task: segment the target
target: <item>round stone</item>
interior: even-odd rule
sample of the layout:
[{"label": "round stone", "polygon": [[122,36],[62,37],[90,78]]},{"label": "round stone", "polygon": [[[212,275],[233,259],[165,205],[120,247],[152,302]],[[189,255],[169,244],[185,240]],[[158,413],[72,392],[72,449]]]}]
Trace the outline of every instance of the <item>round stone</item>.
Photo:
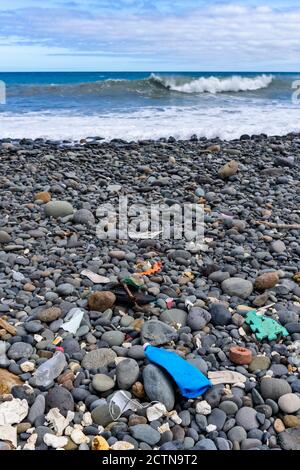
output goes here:
[{"label": "round stone", "polygon": [[12,344],[7,353],[7,355],[10,359],[17,360],[24,358],[29,358],[32,356],[33,352],[33,348],[30,344],[22,342],[15,342],[17,343]]},{"label": "round stone", "polygon": [[48,323],[53,322],[53,321],[58,319],[62,313],[61,309],[56,307],[52,307],[41,311],[37,314],[37,319],[44,322]]},{"label": "round stone", "polygon": [[53,408],[58,408],[60,412],[63,416],[67,416],[67,411],[74,411],[74,400],[70,392],[65,388],[60,386],[56,386],[47,393],[46,398],[46,410],[48,411]]},{"label": "round stone", "polygon": [[256,417],[256,412],[253,408],[247,407],[241,407],[243,408],[239,409],[235,417],[237,425],[242,427],[247,431],[260,427]]},{"label": "round stone", "polygon": [[266,377],[261,380],[261,385],[260,383],[261,390],[261,394],[264,399],[271,399],[276,401],[282,396],[286,394],[290,394],[292,391],[290,386],[288,382],[282,379],[272,378]]},{"label": "round stone", "polygon": [[76,211],[73,216],[73,219],[72,219],[75,224],[79,224],[86,225],[90,223],[92,224],[95,223],[95,219],[93,213],[90,211],[86,209],[81,209],[77,211]]},{"label": "round stone", "polygon": [[137,380],[139,375],[139,367],[137,362],[133,359],[125,359],[118,364],[116,368],[116,373],[118,385],[120,389],[124,389],[126,390],[130,388]]},{"label": "round stone", "polygon": [[279,281],[279,277],[277,272],[268,272],[270,273],[265,273],[256,278],[255,284],[255,288],[260,291],[273,288]]},{"label": "round stone", "polygon": [[67,296],[72,295],[75,289],[73,285],[68,283],[62,283],[64,284],[60,284],[57,288],[56,291],[59,295],[63,296]]},{"label": "round stone", "polygon": [[199,307],[192,307],[189,312],[188,315],[187,319],[187,323],[190,328],[195,331],[204,328],[211,319],[211,314],[206,310]]},{"label": "round stone", "polygon": [[114,364],[115,359],[117,356],[115,352],[110,349],[102,348],[98,349],[96,349],[87,353],[84,357],[81,364],[83,368],[88,369],[97,369],[101,367],[105,367],[109,365],[110,364]]},{"label": "round stone", "polygon": [[169,412],[171,410],[174,408],[175,400],[175,396],[172,384],[170,380],[162,370],[158,367],[152,364],[149,364],[144,368],[143,373],[143,378],[145,391],[150,401],[158,401],[164,404]]},{"label": "round stone", "polygon": [[229,278],[222,282],[221,286],[224,293],[230,296],[238,297],[243,299],[247,299],[251,294],[253,290],[253,286],[251,282],[247,280],[240,278]]},{"label": "round stone", "polygon": [[0,230],[0,244],[4,244],[9,242],[11,241],[11,237],[6,231]]},{"label": "round stone", "polygon": [[65,201],[49,201],[45,206],[45,213],[48,217],[52,217],[56,218],[63,217],[73,214],[74,210],[72,205],[69,202]]},{"label": "round stone", "polygon": [[131,432],[134,438],[140,441],[145,442],[150,445],[154,445],[158,443],[161,437],[161,434],[149,425],[147,424],[139,424],[131,427]]},{"label": "round stone", "polygon": [[256,356],[251,362],[249,365],[249,371],[252,372],[260,370],[266,370],[269,368],[271,361],[269,360],[271,359],[266,356]]},{"label": "round stone", "polygon": [[93,377],[92,384],[94,389],[99,392],[105,392],[114,388],[115,384],[114,380],[110,377],[104,374],[97,374]]},{"label": "round stone", "polygon": [[221,402],[219,406],[219,409],[223,410],[228,416],[235,415],[238,410],[238,407],[236,403],[232,401],[228,400]]},{"label": "round stone", "polygon": [[300,399],[298,395],[292,393],[288,393],[288,394],[283,395],[279,398],[278,403],[279,406],[282,411],[286,413],[291,414],[296,413],[300,408]]},{"label": "round stone", "polygon": [[43,203],[47,203],[51,201],[51,196],[49,192],[43,191],[44,192],[39,192],[34,195],[34,201],[42,201]]},{"label": "round stone", "polygon": [[91,294],[88,299],[88,303],[90,310],[102,312],[112,307],[116,301],[116,297],[114,293],[107,291],[98,291]]},{"label": "round stone", "polygon": [[160,320],[165,323],[172,325],[176,324],[180,324],[181,326],[185,326],[186,324],[187,318],[187,314],[184,310],[178,309],[169,309],[169,310],[162,311],[164,312],[160,315]]},{"label": "round stone", "polygon": [[178,334],[174,328],[160,321],[151,320],[144,323],[141,330],[141,337],[143,343],[150,343],[155,346],[162,345],[174,341],[178,338]]},{"label": "round stone", "polygon": [[229,311],[224,305],[215,303],[210,306],[211,322],[214,326],[221,326],[228,325],[231,321],[232,317]]},{"label": "round stone", "polygon": [[125,338],[125,334],[120,331],[108,331],[102,334],[101,340],[104,341],[110,345],[108,346],[119,346],[123,343]]},{"label": "round stone", "polygon": [[91,414],[93,422],[101,426],[105,427],[112,422],[113,422],[113,418],[112,418],[109,410],[109,406],[107,403],[103,403],[98,406],[92,410]]}]

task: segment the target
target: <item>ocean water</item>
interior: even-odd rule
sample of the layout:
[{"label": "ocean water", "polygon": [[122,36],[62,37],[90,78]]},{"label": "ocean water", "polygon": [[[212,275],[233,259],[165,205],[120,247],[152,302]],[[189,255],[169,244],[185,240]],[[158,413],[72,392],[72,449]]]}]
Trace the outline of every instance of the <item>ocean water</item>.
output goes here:
[{"label": "ocean water", "polygon": [[285,135],[290,132],[300,132],[300,104],[292,101],[292,83],[300,79],[300,74],[278,73],[177,73],[106,73],[102,72],[70,73],[48,73],[0,73],[0,80],[6,83],[6,104],[0,104],[0,138],[31,138],[68,139],[77,140],[90,136],[99,136],[109,140],[115,138],[133,140],[166,137],[172,136],[183,139],[188,138],[195,134],[199,137],[220,137],[228,140],[237,138],[246,133],[251,134]]}]

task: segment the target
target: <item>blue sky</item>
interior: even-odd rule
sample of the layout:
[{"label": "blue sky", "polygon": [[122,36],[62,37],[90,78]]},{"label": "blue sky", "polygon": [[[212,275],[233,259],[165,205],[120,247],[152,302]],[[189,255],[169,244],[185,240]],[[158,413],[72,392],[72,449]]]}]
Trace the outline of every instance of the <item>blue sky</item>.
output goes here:
[{"label": "blue sky", "polygon": [[240,71],[244,70],[263,71],[300,71],[300,2],[293,0],[245,0],[228,1],[202,0],[50,0],[42,2],[38,0],[1,0],[0,7],[0,71],[86,70],[113,71],[141,70],[150,71],[169,70],[210,71],[219,70]]}]

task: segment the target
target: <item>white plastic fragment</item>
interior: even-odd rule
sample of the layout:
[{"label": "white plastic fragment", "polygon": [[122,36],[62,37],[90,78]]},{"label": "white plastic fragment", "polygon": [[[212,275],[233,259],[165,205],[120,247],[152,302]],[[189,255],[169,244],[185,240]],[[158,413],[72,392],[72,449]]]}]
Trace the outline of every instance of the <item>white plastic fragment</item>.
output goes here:
[{"label": "white plastic fragment", "polygon": [[166,413],[166,416],[170,417],[171,420],[177,424],[181,424],[182,423],[182,419],[178,416],[178,414],[176,410],[172,410],[172,411]]},{"label": "white plastic fragment", "polygon": [[24,399],[22,400],[17,398],[10,401],[4,402],[0,404],[0,426],[20,423],[28,414],[28,402]]},{"label": "white plastic fragment", "polygon": [[110,279],[107,277],[102,276],[89,270],[83,270],[81,273],[81,275],[86,277],[91,280],[94,284],[105,284],[110,282]]},{"label": "white plastic fragment", "polygon": [[8,441],[12,443],[15,448],[17,447],[17,428],[10,425],[2,425],[4,426],[0,426],[0,441]]},{"label": "white plastic fragment", "polygon": [[165,405],[161,403],[156,403],[156,404],[148,408],[147,408],[146,412],[148,421],[151,422],[161,418],[163,416],[167,413],[167,411]]},{"label": "white plastic fragment", "polygon": [[52,425],[53,429],[59,437],[60,436],[64,433],[63,432],[67,427],[74,417],[74,412],[68,410],[67,417],[64,417],[60,412],[58,408],[54,408],[50,410],[46,416],[47,421]]},{"label": "white plastic fragment", "polygon": [[207,433],[215,431],[217,428],[217,426],[212,424],[210,424],[206,427],[206,431],[209,432]]},{"label": "white plastic fragment", "polygon": [[211,414],[211,406],[207,401],[203,400],[203,401],[197,403],[196,408],[196,413],[198,413],[202,415],[206,416],[210,414]]},{"label": "white plastic fragment", "polygon": [[211,381],[213,385],[224,384],[234,384],[239,382],[243,383],[246,382],[246,377],[240,373],[231,371],[227,370],[229,371],[224,371],[208,372],[208,377]]},{"label": "white plastic fragment", "polygon": [[56,449],[65,447],[68,443],[68,438],[66,437],[61,436],[61,437],[48,433],[46,433],[43,438],[45,444]]},{"label": "white plastic fragment", "polygon": [[23,363],[20,366],[21,370],[24,372],[30,372],[34,370],[35,368],[35,364],[29,361],[27,361]]},{"label": "white plastic fragment", "polygon": [[156,429],[160,432],[159,433],[163,434],[165,432],[170,431],[170,428],[169,423],[164,423],[159,427]]},{"label": "white plastic fragment", "polygon": [[79,328],[84,315],[84,313],[81,309],[77,308],[72,308],[68,313],[65,318],[66,322],[61,325],[61,328],[71,333],[76,334],[76,333]]}]

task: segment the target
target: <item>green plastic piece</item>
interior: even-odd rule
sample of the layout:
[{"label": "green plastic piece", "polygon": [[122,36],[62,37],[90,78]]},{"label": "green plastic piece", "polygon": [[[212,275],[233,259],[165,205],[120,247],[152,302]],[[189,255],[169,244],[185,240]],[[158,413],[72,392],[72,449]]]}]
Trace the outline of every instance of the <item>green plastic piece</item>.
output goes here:
[{"label": "green plastic piece", "polygon": [[123,283],[127,285],[132,286],[138,288],[139,288],[144,284],[143,280],[135,276],[130,276],[132,277],[127,277],[123,279]]},{"label": "green plastic piece", "polygon": [[276,321],[268,317],[264,316],[257,315],[256,311],[254,310],[247,313],[245,321],[250,327],[255,334],[258,340],[262,340],[266,338],[270,341],[276,340],[279,335],[285,336],[289,335],[288,331]]}]

